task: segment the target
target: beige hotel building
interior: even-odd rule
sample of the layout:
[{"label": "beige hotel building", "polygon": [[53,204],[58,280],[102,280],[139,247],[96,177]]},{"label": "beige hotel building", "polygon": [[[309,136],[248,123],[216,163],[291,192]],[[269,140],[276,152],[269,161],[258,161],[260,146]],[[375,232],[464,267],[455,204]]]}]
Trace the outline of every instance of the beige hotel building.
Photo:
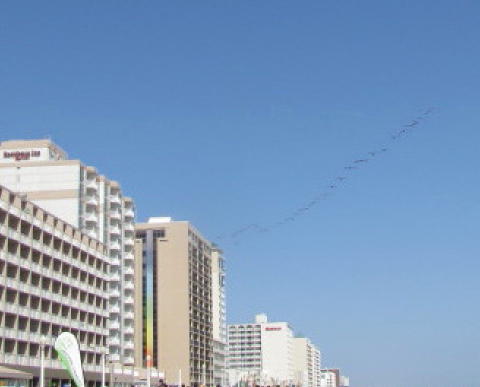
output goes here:
[{"label": "beige hotel building", "polygon": [[[0,379],[2,385],[15,385],[15,379],[25,379],[18,386],[26,385],[24,381],[33,378],[33,385],[38,385],[41,347],[45,348],[46,386],[51,382],[58,387],[67,382],[69,377],[61,365],[53,348],[54,339],[63,331],[71,331],[79,341],[85,377],[88,387],[101,382],[101,369],[102,353],[106,348],[108,332],[108,299],[109,261],[104,244],[25,199],[25,195],[18,195],[0,185],[0,374],[8,369],[9,379]],[[117,380],[125,381],[122,375],[117,375]]]},{"label": "beige hotel building", "polygon": [[[164,372],[166,384],[178,384],[179,380],[186,385],[213,384],[212,265],[212,245],[188,221],[173,221],[169,218],[150,218],[147,223],[136,223],[135,253],[137,266],[136,279],[136,314],[143,317],[141,323],[137,320],[135,340],[137,345],[136,360],[138,365],[146,365],[148,355],[152,365]],[[138,274],[142,267],[142,275]]]}]

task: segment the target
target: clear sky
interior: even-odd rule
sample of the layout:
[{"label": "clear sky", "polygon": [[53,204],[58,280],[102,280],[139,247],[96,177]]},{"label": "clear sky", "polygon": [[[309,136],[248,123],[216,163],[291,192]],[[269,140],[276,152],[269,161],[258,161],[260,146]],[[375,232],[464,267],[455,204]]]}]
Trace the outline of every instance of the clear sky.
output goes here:
[{"label": "clear sky", "polygon": [[[121,183],[125,193],[135,198],[139,222],[150,216],[171,216],[178,220],[190,220],[210,239],[226,234],[220,243],[228,260],[228,319],[233,322],[250,321],[255,313],[266,312],[272,320],[290,321],[298,333],[311,337],[322,349],[325,366],[342,368],[356,387],[478,387],[480,358],[479,257],[480,186],[478,181],[480,109],[479,1],[225,1],[5,1],[0,1],[0,139],[50,137],[69,153]],[[258,229],[282,220],[321,192],[333,192],[301,215],[264,233]],[[432,105],[436,110],[396,141],[391,136]],[[259,224],[233,238],[231,234],[253,223]],[[389,150],[380,154],[368,155],[384,146]],[[353,162],[368,157],[369,162]]]}]

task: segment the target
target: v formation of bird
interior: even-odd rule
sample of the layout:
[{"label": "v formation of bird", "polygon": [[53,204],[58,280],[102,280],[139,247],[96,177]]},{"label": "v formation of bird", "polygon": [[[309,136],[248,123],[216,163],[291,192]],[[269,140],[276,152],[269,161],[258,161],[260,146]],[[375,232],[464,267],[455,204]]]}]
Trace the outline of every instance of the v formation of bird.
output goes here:
[{"label": "v formation of bird", "polygon": [[[238,244],[239,239],[249,233],[265,233],[292,222],[303,216],[316,205],[332,196],[332,192],[340,187],[339,183],[345,182],[348,178],[348,176],[339,175],[332,179],[333,182],[329,184],[303,205],[297,208],[286,216],[280,218],[268,225],[264,225],[257,223],[251,223],[240,228],[232,232],[223,234],[216,237],[216,240],[229,240]],[[390,144],[365,153],[369,157],[354,159],[352,163],[343,167],[344,171],[354,172],[367,163],[388,151],[395,142],[401,138],[411,133],[420,123],[428,118],[434,111],[434,107],[429,107],[414,119],[396,129],[390,137]]]}]

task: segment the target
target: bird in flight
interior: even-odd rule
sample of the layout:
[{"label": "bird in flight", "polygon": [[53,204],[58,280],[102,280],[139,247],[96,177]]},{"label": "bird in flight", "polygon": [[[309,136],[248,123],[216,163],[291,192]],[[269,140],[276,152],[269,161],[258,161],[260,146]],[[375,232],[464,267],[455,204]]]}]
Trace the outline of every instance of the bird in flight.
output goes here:
[{"label": "bird in flight", "polygon": [[414,120],[409,124],[403,126],[406,127],[413,127],[417,125],[418,125],[419,122],[415,120]]}]

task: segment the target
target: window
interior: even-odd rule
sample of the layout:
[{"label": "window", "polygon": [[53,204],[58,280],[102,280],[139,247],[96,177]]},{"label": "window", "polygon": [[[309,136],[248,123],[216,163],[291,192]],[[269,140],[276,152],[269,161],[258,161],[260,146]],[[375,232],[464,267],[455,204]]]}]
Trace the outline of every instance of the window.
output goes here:
[{"label": "window", "polygon": [[154,230],[153,233],[153,238],[165,238],[165,230],[163,229],[159,229],[161,230]]}]

